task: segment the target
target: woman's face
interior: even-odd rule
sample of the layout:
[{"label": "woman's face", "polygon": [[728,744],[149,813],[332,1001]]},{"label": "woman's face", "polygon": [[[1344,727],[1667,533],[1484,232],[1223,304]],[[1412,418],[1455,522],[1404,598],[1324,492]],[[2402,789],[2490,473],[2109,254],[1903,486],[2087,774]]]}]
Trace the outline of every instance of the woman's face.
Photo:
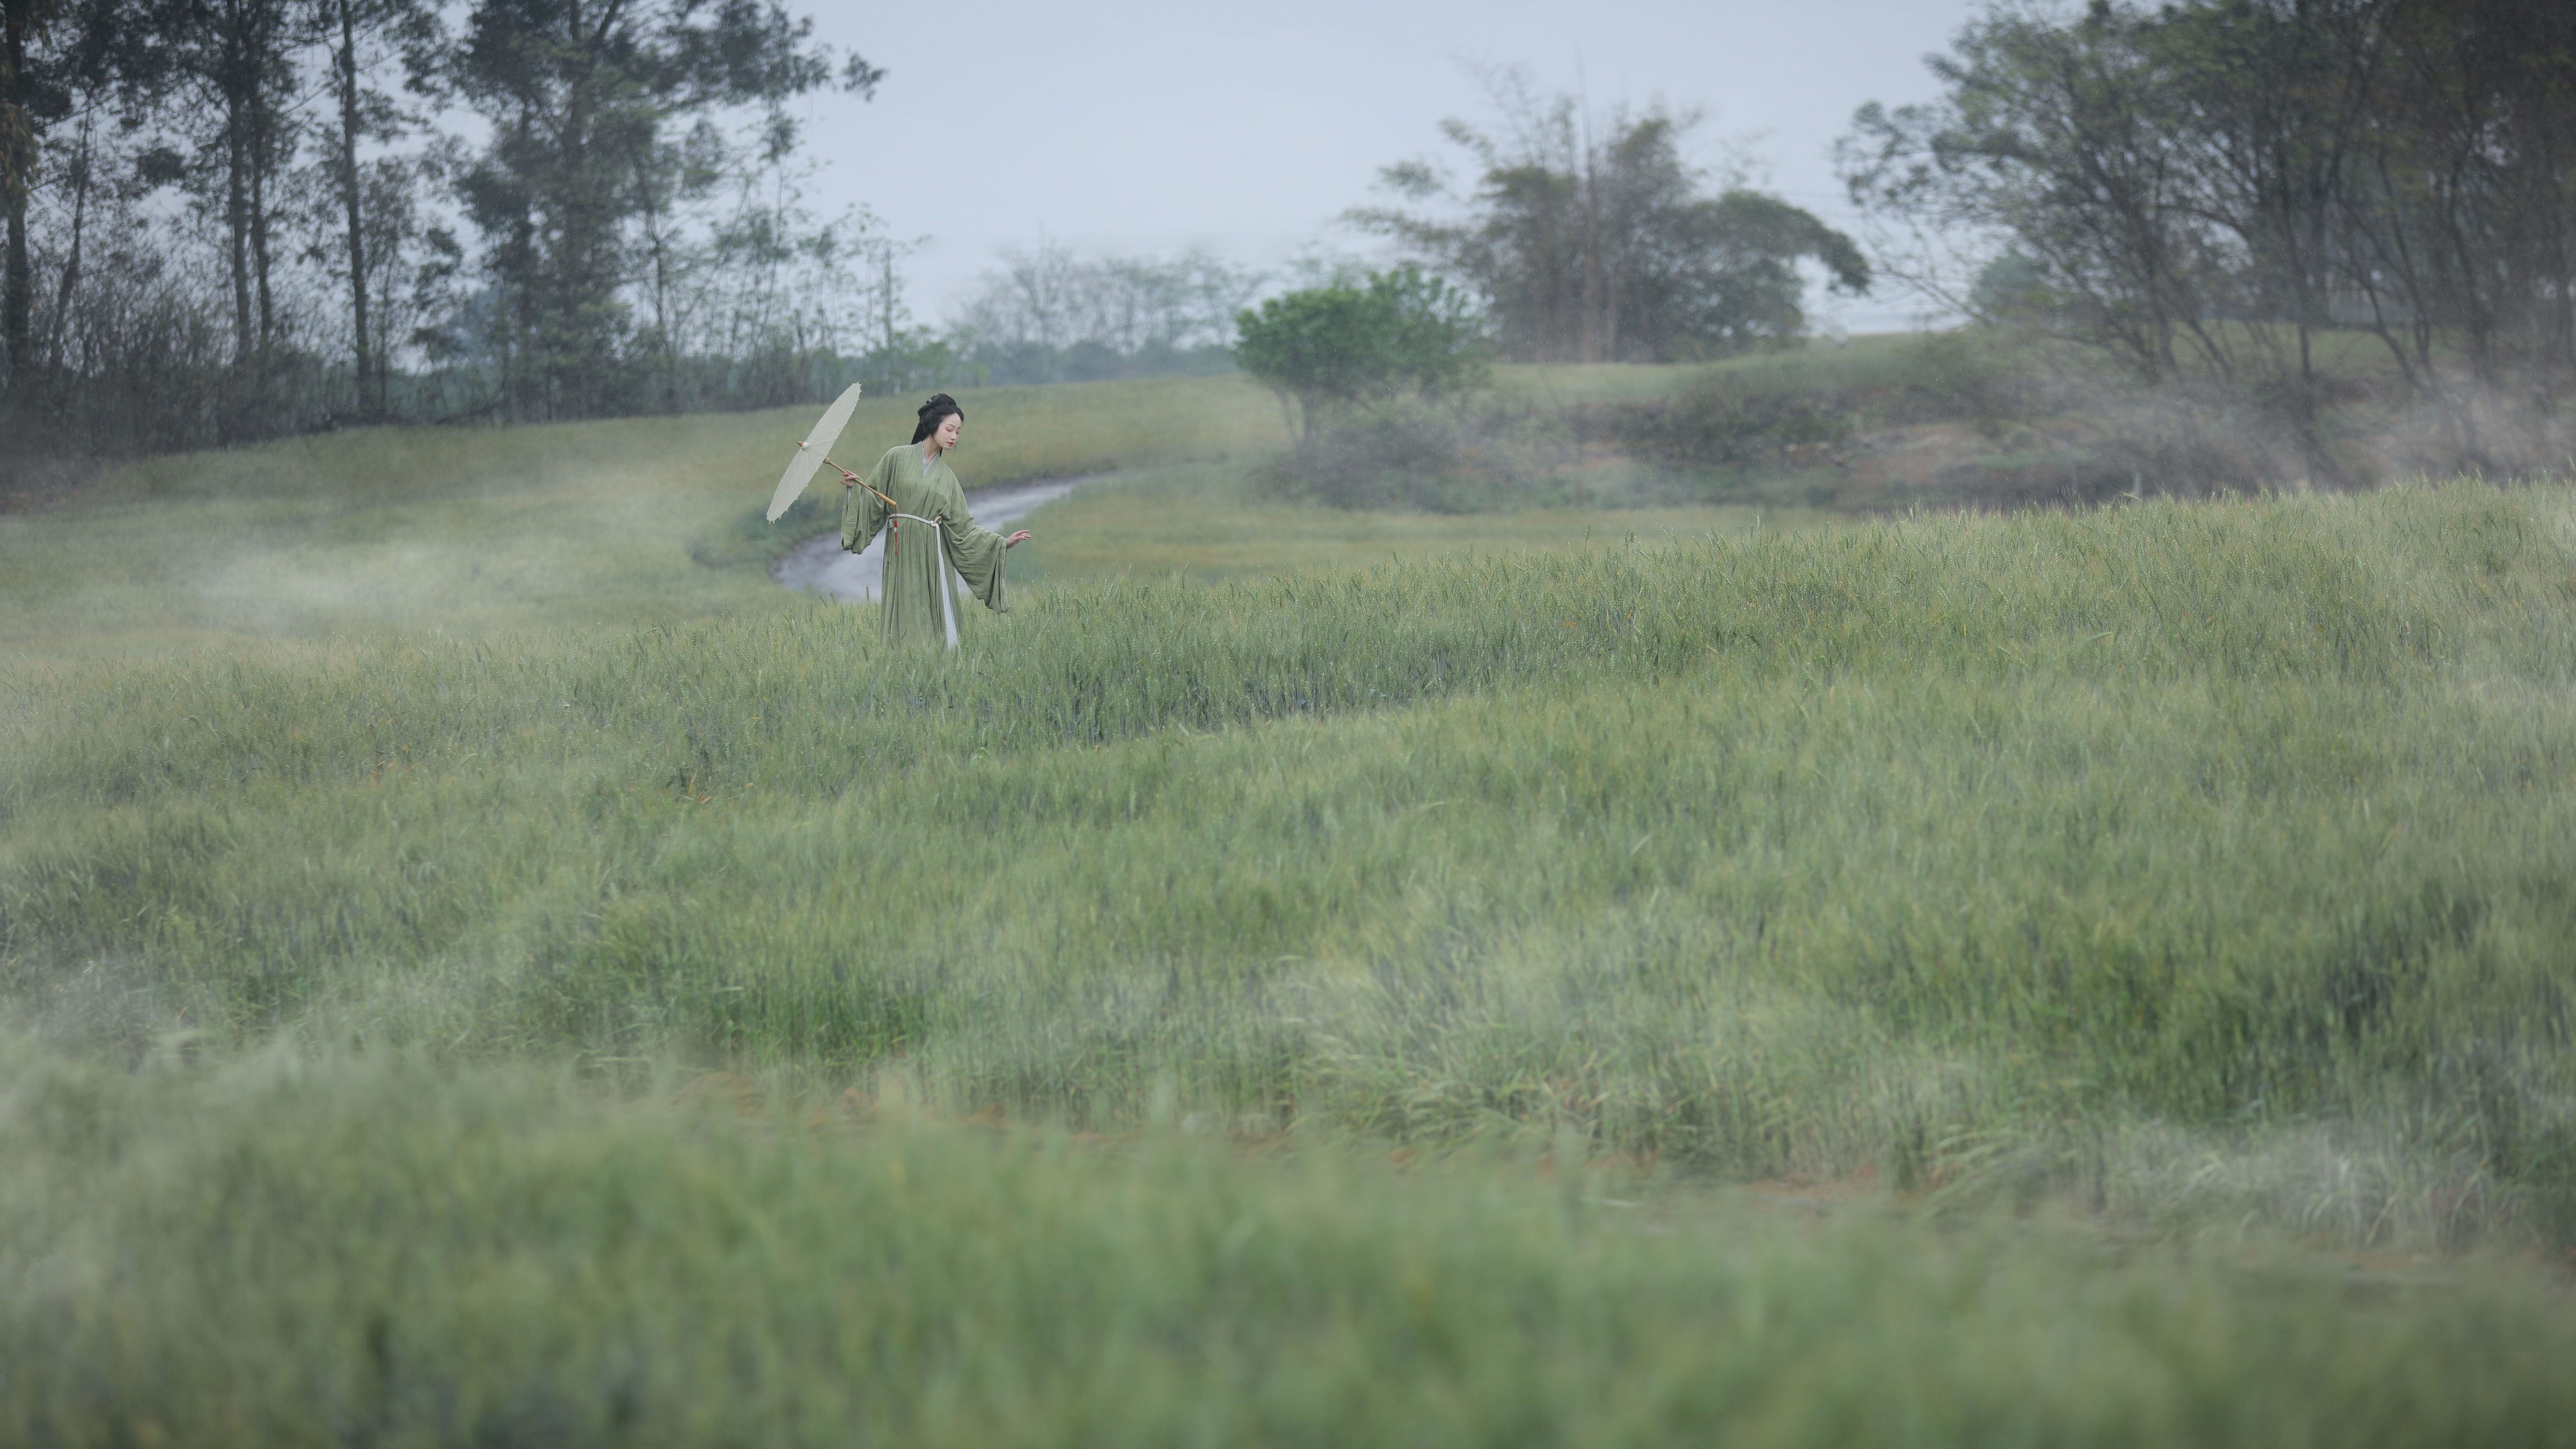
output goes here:
[{"label": "woman's face", "polygon": [[962,429],[962,415],[951,413],[942,418],[932,435],[938,451],[944,452],[956,446]]}]

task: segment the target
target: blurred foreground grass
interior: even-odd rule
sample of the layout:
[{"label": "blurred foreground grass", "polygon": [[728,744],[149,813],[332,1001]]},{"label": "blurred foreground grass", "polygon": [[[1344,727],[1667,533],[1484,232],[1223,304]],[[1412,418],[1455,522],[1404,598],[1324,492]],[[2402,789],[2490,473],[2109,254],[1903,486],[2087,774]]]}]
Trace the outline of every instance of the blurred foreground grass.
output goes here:
[{"label": "blurred foreground grass", "polygon": [[1644,1444],[2373,1446],[2566,1444],[2576,1433],[2576,1329],[2562,1298],[2526,1275],[2435,1273],[2361,1287],[2213,1247],[2147,1249],[2126,1262],[2061,1229],[1989,1224],[1942,1232],[1862,1212],[1811,1224],[1726,1195],[1651,1184],[1560,1147],[1548,1158],[1485,1151],[1397,1171],[1358,1147],[1322,1139],[1256,1156],[1162,1130],[1109,1142],[938,1125],[888,1099],[862,1117],[838,1104],[612,1108],[535,1075],[272,1054],[227,1067],[100,1071],[11,1050],[0,1073],[0,1441],[31,1445],[466,1444],[470,1445]]}]

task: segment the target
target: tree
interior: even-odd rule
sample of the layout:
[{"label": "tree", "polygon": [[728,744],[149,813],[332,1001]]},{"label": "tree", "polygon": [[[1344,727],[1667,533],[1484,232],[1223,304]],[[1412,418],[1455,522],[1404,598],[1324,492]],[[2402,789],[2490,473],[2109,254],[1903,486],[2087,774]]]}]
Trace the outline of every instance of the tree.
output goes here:
[{"label": "tree", "polygon": [[[0,377],[10,394],[23,400],[59,360],[63,314],[81,277],[86,241],[105,163],[97,137],[106,100],[120,83],[121,32],[128,28],[131,9],[120,0],[0,0],[0,133],[0,209],[6,213],[5,259],[0,269]],[[38,363],[35,321],[39,301],[29,205],[42,181],[70,194],[67,238],[63,239],[44,364]],[[46,159],[53,131],[77,116],[70,153]],[[144,157],[138,170],[166,175],[160,157]]]},{"label": "tree", "polygon": [[[2339,281],[2419,385],[2443,393],[2434,344],[2446,338],[2460,351],[2475,392],[2493,394],[2520,372],[2549,389],[2576,377],[2576,260],[2576,12],[2552,0],[2389,0],[2372,19],[2367,124],[2357,137],[2335,201],[2343,237]],[[2467,418],[2466,398],[2450,398],[2454,413]]]},{"label": "tree", "polygon": [[1359,285],[1339,284],[1288,293],[1238,315],[1235,357],[1244,371],[1276,391],[1302,449],[1313,446],[1326,422],[1351,408],[1392,401],[1409,394],[1432,400],[1473,387],[1484,378],[1482,330],[1470,298],[1455,286],[1410,267],[1372,275]]},{"label": "tree", "polygon": [[959,342],[995,381],[1083,380],[1223,366],[1223,347],[1232,338],[1235,315],[1260,286],[1261,276],[1199,251],[1168,260],[1139,257],[1082,258],[1055,244],[1043,243],[1032,251],[1004,253],[1004,267],[986,273],[978,290],[958,312],[951,329]]},{"label": "tree", "polygon": [[[825,222],[806,215],[796,194],[796,130],[778,102],[835,78],[865,95],[880,73],[812,45],[808,27],[770,0],[503,0],[457,9],[464,46],[445,45],[432,0],[0,0],[0,181],[9,245],[0,293],[0,468],[20,459],[142,448],[197,448],[363,419],[542,416],[780,401],[846,385],[863,302],[873,350],[907,371],[942,363],[899,323],[897,253],[860,210]],[[496,122],[488,146],[422,133],[429,111],[462,98]],[[463,198],[489,246],[450,235],[448,207]],[[191,214],[175,217],[158,191],[185,186]]]},{"label": "tree", "polygon": [[[384,248],[398,245],[405,228],[384,226],[409,210],[400,192],[382,195],[383,205],[371,207],[368,169],[358,155],[364,141],[396,139],[415,122],[395,97],[370,81],[385,60],[400,57],[416,87],[431,79],[445,28],[428,0],[312,0],[306,23],[326,52],[336,123],[329,132],[331,156],[327,172],[341,215],[340,266],[348,286],[355,394],[360,417],[384,416],[389,352],[379,328],[381,308],[371,308],[371,287],[390,262]],[[419,167],[396,162],[379,181],[416,175]]]},{"label": "tree", "polygon": [[1476,186],[1466,196],[1453,195],[1438,167],[1419,161],[1388,167],[1381,182],[1409,203],[1447,203],[1430,212],[1388,207],[1357,208],[1346,219],[1403,244],[1423,266],[1457,279],[1481,296],[1505,353],[1528,360],[1587,362],[1695,358],[1788,340],[1804,331],[1800,261],[1822,263],[1836,291],[1866,291],[1871,270],[1856,244],[1803,210],[1734,183],[1708,194],[1709,176],[1684,159],[1680,143],[1697,119],[1654,109],[1636,117],[1616,111],[1598,128],[1573,98],[1541,99],[1515,74],[1493,85],[1504,125],[1491,132],[1454,119],[1443,123],[1445,135],[1475,158]]},{"label": "tree", "polygon": [[[828,52],[810,43],[811,21],[792,18],[773,0],[480,0],[448,72],[463,98],[490,121],[495,135],[460,187],[468,214],[486,240],[485,267],[499,293],[505,408],[514,417],[577,416],[609,411],[627,400],[627,227],[647,202],[638,178],[662,163],[664,128],[678,118],[734,105],[776,104],[825,84],[833,75]],[[869,96],[884,73],[853,55],[839,73],[848,90]]]},{"label": "tree", "polygon": [[5,258],[0,258],[0,356],[12,387],[22,385],[31,362],[34,280],[29,251],[27,203],[36,181],[40,138],[46,126],[66,110],[66,91],[44,66],[42,48],[50,26],[66,7],[66,0],[0,0],[0,214],[5,214]]},{"label": "tree", "polygon": [[[2576,291],[2565,282],[2576,259],[2576,11],[2554,0],[2197,0],[2154,7],[2095,0],[2072,17],[1999,5],[1931,63],[1944,94],[1926,105],[1863,107],[1840,150],[1845,182],[1865,212],[2012,262],[2014,286],[1951,290],[1924,271],[1910,279],[1977,316],[2010,297],[2017,315],[2103,349],[2150,386],[2195,385],[2254,400],[2298,439],[2314,477],[2342,473],[2321,421],[2327,388],[2313,342],[2322,329],[2360,327],[2380,337],[2409,386],[2444,403],[2458,423],[2464,461],[2493,463],[2475,440],[2478,413],[2523,380],[2543,397],[2576,373]],[[2473,386],[2447,384],[2436,341],[2446,344]]]},{"label": "tree", "polygon": [[2119,355],[2149,383],[2195,368],[2221,378],[2232,377],[2237,361],[2228,334],[2211,324],[2231,310],[2226,227],[2212,226],[2206,153],[2188,116],[2192,93],[2156,21],[2098,4],[2072,23],[2002,9],[1963,30],[1951,54],[1929,62],[1950,92],[1937,106],[1862,107],[1840,153],[1846,184],[1864,211],[1928,216],[1937,227],[2007,237],[2065,303],[2067,324]]},{"label": "tree", "polygon": [[[838,387],[840,359],[844,338],[855,346],[862,319],[856,299],[867,289],[855,270],[869,258],[868,242],[881,239],[874,216],[854,207],[826,223],[805,207],[803,182],[813,168],[796,160],[796,130],[786,117],[773,112],[753,154],[732,156],[717,168],[733,181],[731,208],[711,218],[704,245],[696,249],[697,279],[690,302],[704,354],[723,361],[727,391],[740,405],[771,406],[819,399]],[[664,345],[676,360],[686,329],[672,332]]]},{"label": "tree", "polygon": [[[140,120],[171,122],[192,142],[197,155],[190,174],[203,191],[219,193],[233,303],[235,358],[247,408],[265,399],[266,353],[278,339],[274,233],[279,197],[278,176],[291,159],[296,138],[296,54],[304,38],[294,0],[141,0],[119,65],[127,90],[130,113]],[[174,94],[197,104],[170,105]]]}]

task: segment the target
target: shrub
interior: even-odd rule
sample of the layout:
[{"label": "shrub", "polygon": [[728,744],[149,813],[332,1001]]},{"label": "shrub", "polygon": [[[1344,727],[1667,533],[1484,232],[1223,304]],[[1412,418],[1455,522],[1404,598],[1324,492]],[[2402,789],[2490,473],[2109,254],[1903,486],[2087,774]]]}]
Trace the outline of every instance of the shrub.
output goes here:
[{"label": "shrub", "polygon": [[1362,285],[1339,284],[1287,294],[1240,314],[1236,360],[1243,370],[1278,392],[1302,448],[1317,443],[1327,427],[1352,411],[1384,406],[1409,396],[1427,401],[1460,394],[1483,384],[1487,374],[1479,320],[1464,292],[1407,267],[1370,276]]}]

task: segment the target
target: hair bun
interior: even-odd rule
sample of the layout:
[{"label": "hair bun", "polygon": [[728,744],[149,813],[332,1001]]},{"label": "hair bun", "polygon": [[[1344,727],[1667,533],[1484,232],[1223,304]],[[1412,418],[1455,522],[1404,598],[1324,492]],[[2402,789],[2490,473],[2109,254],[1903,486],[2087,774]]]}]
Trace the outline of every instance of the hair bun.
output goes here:
[{"label": "hair bun", "polygon": [[965,410],[949,395],[943,392],[933,394],[917,411],[917,426],[911,441],[918,444],[932,434],[946,417],[953,415],[962,419]]}]

